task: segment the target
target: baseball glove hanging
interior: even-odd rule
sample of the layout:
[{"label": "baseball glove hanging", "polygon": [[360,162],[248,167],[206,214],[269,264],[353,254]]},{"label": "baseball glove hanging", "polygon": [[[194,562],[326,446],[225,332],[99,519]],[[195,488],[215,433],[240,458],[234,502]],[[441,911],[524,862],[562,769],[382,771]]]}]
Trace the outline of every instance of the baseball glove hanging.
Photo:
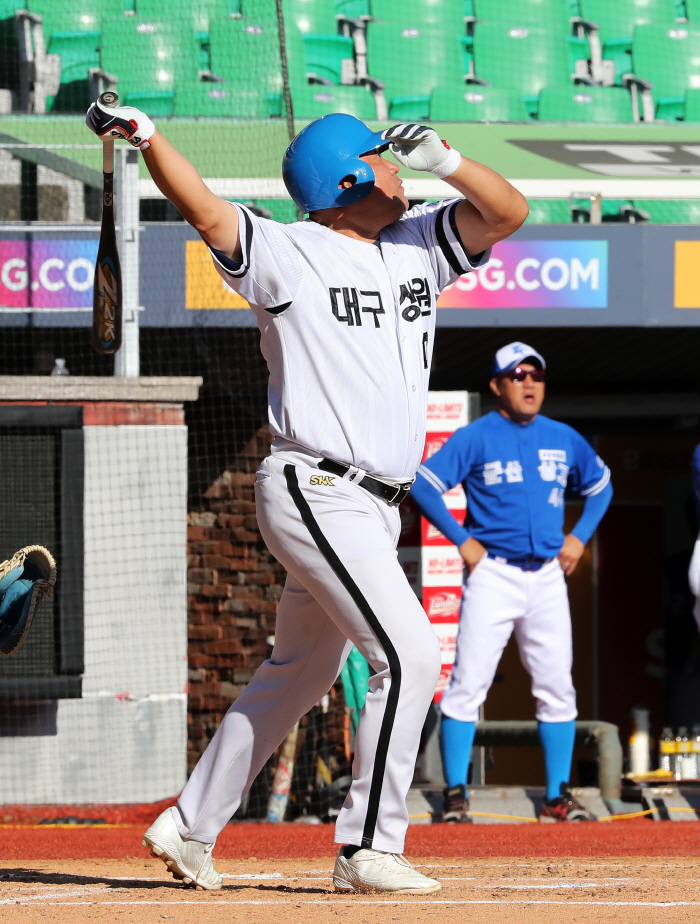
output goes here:
[{"label": "baseball glove hanging", "polygon": [[57,573],[55,560],[49,551],[42,546],[32,545],[21,549],[14,554],[10,560],[0,563],[0,653],[9,655],[17,651],[24,641],[29,631],[41,597],[52,595]]}]

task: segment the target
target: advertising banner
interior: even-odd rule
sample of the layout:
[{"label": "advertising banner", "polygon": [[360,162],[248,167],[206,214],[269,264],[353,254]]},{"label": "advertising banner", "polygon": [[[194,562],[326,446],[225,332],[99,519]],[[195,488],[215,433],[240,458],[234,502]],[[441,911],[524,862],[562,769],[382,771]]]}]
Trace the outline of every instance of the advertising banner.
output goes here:
[{"label": "advertising banner", "polygon": [[[684,326],[700,327],[700,225],[615,224],[527,224],[506,241],[495,245],[489,264],[459,278],[441,293],[436,321],[439,327],[667,327]],[[55,231],[6,230],[0,240],[0,326],[27,326],[29,316],[22,309],[36,310],[32,326],[88,326],[99,225],[86,226],[85,231],[61,231],[58,222]],[[144,327],[201,328],[256,327],[256,320],[248,305],[217,275],[206,247],[195,230],[182,223],[146,223],[140,230],[140,325]],[[430,430],[435,439],[450,428]]]},{"label": "advertising banner", "polygon": [[604,308],[608,306],[608,242],[599,240],[572,241],[535,240],[531,241],[509,240],[495,245],[489,262],[478,270],[464,275],[443,291],[438,302],[438,307],[459,308]]},{"label": "advertising banner", "polygon": [[[442,667],[434,701],[439,701],[449,681],[454,661],[462,592],[463,561],[457,548],[422,516],[409,497],[401,506],[402,528],[399,551],[399,558],[412,586],[422,603],[439,639],[442,656]],[[426,441],[423,457],[424,461],[438,451],[454,431],[468,423],[470,406],[467,392],[430,392],[428,399],[428,417]],[[466,501],[463,489],[459,486],[445,495],[445,500],[454,517],[462,523],[466,512]]]},{"label": "advertising banner", "polygon": [[94,271],[98,242],[96,238],[85,240],[0,240],[0,305],[7,308],[36,308],[49,309],[82,308],[91,309]]}]

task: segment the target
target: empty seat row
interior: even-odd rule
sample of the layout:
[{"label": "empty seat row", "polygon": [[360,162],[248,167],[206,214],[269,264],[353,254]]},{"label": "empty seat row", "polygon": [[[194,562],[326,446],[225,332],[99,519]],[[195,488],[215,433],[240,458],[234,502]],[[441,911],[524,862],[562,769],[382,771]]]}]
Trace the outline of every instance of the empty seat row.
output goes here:
[{"label": "empty seat row", "polygon": [[[603,222],[641,222],[679,224],[700,224],[700,200],[622,200],[602,199]],[[545,223],[587,223],[590,219],[590,203],[586,200],[552,199],[528,199],[530,211],[527,222],[536,224]]]}]

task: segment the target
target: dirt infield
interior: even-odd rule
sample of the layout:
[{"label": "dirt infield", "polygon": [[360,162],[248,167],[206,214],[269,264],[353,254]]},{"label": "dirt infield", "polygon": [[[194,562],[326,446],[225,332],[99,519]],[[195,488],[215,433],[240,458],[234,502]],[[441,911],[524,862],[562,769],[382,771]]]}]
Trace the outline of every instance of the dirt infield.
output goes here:
[{"label": "dirt infield", "polygon": [[[644,819],[600,824],[564,825],[416,825],[409,827],[405,854],[410,857],[613,857],[637,856],[674,857],[700,856],[700,824],[681,822],[654,822]],[[148,822],[131,826],[0,826],[0,857],[13,860],[25,860],[102,858],[107,859],[145,858],[149,855],[141,845],[141,838]],[[272,859],[333,857],[336,853],[331,826],[241,824],[226,826],[219,838],[214,854],[219,859],[245,859],[251,857]]]},{"label": "dirt infield", "polygon": [[224,830],[215,849],[215,863],[225,880],[220,892],[196,892],[175,882],[140,844],[144,825],[106,827],[1,826],[0,840],[0,921],[10,924],[42,919],[58,924],[93,922],[159,924],[164,920],[202,924],[336,924],[344,919],[350,924],[420,924],[439,920],[441,924],[543,924],[615,922],[622,924],[663,921],[700,922],[700,824],[640,821],[574,825],[411,826],[405,852],[421,870],[440,879],[444,889],[433,897],[335,894],[330,879],[336,849],[331,826],[233,824]]},{"label": "dirt infield", "polygon": [[440,877],[444,890],[433,896],[337,895],[330,884],[332,860],[219,860],[217,864],[225,879],[220,892],[194,892],[165,877],[163,864],[152,859],[38,861],[5,863],[0,871],[0,914],[4,924],[43,919],[61,924],[87,921],[150,924],[196,922],[200,924],[277,924],[281,921],[293,921],[297,924],[334,924],[345,919],[350,924],[416,924],[433,921],[449,924],[511,922],[518,924],[559,924],[563,922],[618,922],[622,924],[662,921],[700,922],[698,863],[694,858],[545,859],[442,859],[432,857],[416,861],[423,872]]}]

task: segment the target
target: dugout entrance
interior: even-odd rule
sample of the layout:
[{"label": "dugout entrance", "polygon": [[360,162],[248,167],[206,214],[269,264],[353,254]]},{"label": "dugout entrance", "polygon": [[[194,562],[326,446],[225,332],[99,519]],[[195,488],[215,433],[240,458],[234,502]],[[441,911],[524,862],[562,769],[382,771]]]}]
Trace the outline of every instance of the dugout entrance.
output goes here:
[{"label": "dugout entrance", "polygon": [[[547,394],[542,413],[570,424],[590,439],[611,469],[615,494],[610,508],[573,576],[568,580],[574,635],[574,681],[578,692],[579,719],[598,719],[618,725],[623,746],[630,735],[630,709],[641,704],[650,710],[652,735],[658,736],[663,726],[691,726],[700,721],[700,638],[692,613],[694,601],[687,584],[688,565],[698,530],[690,472],[690,457],[700,441],[700,400],[697,389],[694,331],[676,329],[473,328],[438,330],[433,380],[440,388],[463,387],[481,391],[483,412],[494,406],[486,389],[490,358],[498,347],[517,338],[533,345],[548,359]],[[513,638],[506,649],[484,708],[486,720],[526,720],[535,717],[530,690]],[[543,785],[543,765],[539,747],[520,748],[515,761],[512,749],[493,748],[486,783]],[[596,769],[589,753],[576,749],[574,783],[593,785]],[[567,502],[566,529],[571,528],[580,514],[580,501]]]}]

